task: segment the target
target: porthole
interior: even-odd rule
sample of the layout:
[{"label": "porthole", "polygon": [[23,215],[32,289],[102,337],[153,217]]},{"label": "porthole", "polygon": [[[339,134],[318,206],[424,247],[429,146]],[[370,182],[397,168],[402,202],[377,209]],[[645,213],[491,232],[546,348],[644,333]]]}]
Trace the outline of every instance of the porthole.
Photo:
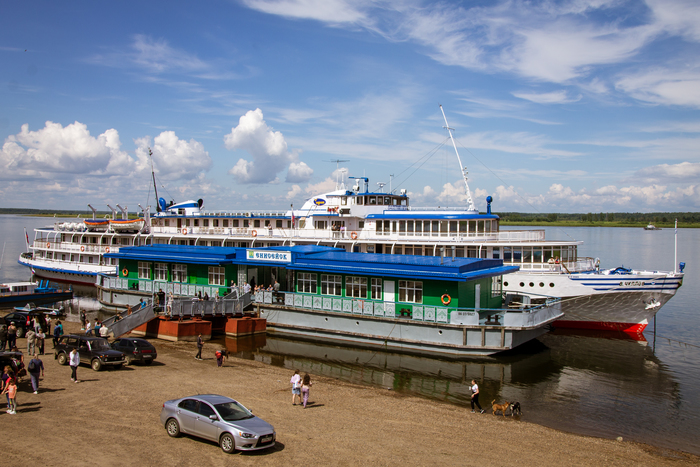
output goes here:
[{"label": "porthole", "polygon": [[534,287],[534,283],[532,282],[530,282],[529,285],[530,287]]},{"label": "porthole", "polygon": [[359,321],[356,321],[356,325],[360,326],[359,325]]},{"label": "porthole", "polygon": [[555,285],[554,283],[550,283],[549,285],[552,289]]},{"label": "porthole", "polygon": [[519,285],[521,286],[519,287],[524,287],[525,284],[522,282],[521,281]]},{"label": "porthole", "polygon": [[439,335],[442,335],[443,333],[442,329],[441,331],[440,329],[438,332]]},{"label": "porthole", "polygon": [[540,287],[544,287],[546,285],[542,282],[540,282],[539,285]]},{"label": "porthole", "polygon": [[504,282],[503,285],[506,287],[508,287],[509,283],[508,285],[508,282]]},{"label": "porthole", "polygon": [[325,321],[328,322],[328,318],[325,318]]}]

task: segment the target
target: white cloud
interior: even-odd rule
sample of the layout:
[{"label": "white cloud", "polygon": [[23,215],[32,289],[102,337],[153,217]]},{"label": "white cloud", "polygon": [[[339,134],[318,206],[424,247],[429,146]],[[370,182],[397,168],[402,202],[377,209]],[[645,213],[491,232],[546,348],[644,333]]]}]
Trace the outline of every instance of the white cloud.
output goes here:
[{"label": "white cloud", "polygon": [[545,104],[559,104],[570,103],[579,101],[583,96],[579,95],[574,98],[569,97],[567,92],[563,90],[545,93],[519,92],[513,92],[512,95],[516,97],[536,103]]},{"label": "white cloud", "polygon": [[292,187],[287,193],[286,195],[286,199],[291,200],[297,199],[302,193],[303,192],[300,186],[295,184]]},{"label": "white cloud", "polygon": [[303,162],[292,162],[288,168],[287,176],[285,181],[292,183],[303,183],[309,181],[309,180],[313,174],[313,170],[307,164]]},{"label": "white cloud", "polygon": [[700,68],[684,66],[675,70],[675,67],[668,66],[661,68],[649,69],[634,73],[621,76],[615,84],[616,88],[627,93],[636,99],[656,104],[686,106],[700,108]]},{"label": "white cloud", "polygon": [[700,180],[700,163],[682,162],[682,163],[670,165],[666,164],[643,168],[635,173],[635,178],[648,183],[691,183]]},{"label": "white cloud", "polygon": [[209,170],[212,165],[212,161],[208,153],[200,142],[193,139],[187,141],[179,139],[174,131],[164,131],[154,138],[152,146],[150,142],[150,138],[141,138],[136,141],[138,147],[136,151],[142,168],[150,169],[150,162],[148,158],[148,146],[152,147],[154,166],[159,176],[168,179],[192,179],[198,177],[201,173]]},{"label": "white cloud", "polygon": [[30,132],[28,124],[22,125],[20,133],[7,137],[0,155],[0,165],[7,170],[3,171],[5,177],[28,177],[51,178],[53,174],[62,174],[66,176],[77,174],[87,174],[104,176],[131,173],[135,167],[135,161],[120,149],[121,145],[117,130],[109,129],[97,137],[92,136],[84,123],[76,122],[65,127],[58,123],[47,121],[44,128]]},{"label": "white cloud", "polygon": [[[253,9],[267,13],[293,18],[306,19],[310,19],[333,23],[355,23],[365,19],[365,15],[360,11],[352,6],[351,2],[347,2],[342,0],[243,0],[244,4]],[[356,2],[361,5],[364,2]]]}]

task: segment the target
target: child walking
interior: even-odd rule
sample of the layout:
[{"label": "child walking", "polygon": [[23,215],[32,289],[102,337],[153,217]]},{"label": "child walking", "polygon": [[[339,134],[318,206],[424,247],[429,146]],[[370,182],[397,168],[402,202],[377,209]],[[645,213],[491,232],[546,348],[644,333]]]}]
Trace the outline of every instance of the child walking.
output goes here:
[{"label": "child walking", "polygon": [[6,386],[2,393],[3,394],[7,393],[8,399],[8,407],[7,414],[16,414],[16,397],[17,387],[14,378],[9,378],[7,382]]}]

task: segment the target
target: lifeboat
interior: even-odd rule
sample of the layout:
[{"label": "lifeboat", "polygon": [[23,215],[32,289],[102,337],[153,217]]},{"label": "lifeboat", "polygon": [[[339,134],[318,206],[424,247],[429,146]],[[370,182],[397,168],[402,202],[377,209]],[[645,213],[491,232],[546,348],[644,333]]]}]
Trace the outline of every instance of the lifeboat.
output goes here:
[{"label": "lifeboat", "polygon": [[109,221],[109,225],[113,231],[118,231],[122,232],[129,231],[138,231],[142,230],[145,224],[144,219],[129,219],[121,220],[113,219]]},{"label": "lifeboat", "polygon": [[101,231],[105,230],[109,227],[110,223],[109,219],[86,219],[83,221],[88,231]]}]

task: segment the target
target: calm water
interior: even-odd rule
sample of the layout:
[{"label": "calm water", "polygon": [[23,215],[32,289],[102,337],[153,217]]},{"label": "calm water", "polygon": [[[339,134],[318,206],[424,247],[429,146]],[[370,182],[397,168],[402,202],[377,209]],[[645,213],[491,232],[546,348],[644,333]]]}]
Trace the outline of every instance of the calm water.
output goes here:
[{"label": "calm water", "polygon": [[[639,342],[618,334],[556,331],[500,357],[457,362],[262,336],[251,338],[218,340],[238,356],[280,366],[417,395],[460,405],[469,405],[469,380],[481,381],[482,405],[487,406],[492,399],[521,401],[524,420],[580,434],[611,438],[618,437],[700,454],[700,338],[697,305],[700,301],[700,279],[697,273],[700,262],[700,229],[678,229],[678,261],[686,262],[684,285],[657,316],[656,338],[651,324],[645,333],[646,342]],[[602,267],[623,266],[656,270],[671,270],[674,262],[674,230],[646,231],[640,228],[546,228],[548,239],[584,240],[578,254],[600,258]],[[31,240],[34,227],[51,224],[53,219],[0,216],[0,237],[6,245],[0,276],[2,280],[28,280],[29,272],[15,262],[25,247],[23,227],[27,227]]]}]

